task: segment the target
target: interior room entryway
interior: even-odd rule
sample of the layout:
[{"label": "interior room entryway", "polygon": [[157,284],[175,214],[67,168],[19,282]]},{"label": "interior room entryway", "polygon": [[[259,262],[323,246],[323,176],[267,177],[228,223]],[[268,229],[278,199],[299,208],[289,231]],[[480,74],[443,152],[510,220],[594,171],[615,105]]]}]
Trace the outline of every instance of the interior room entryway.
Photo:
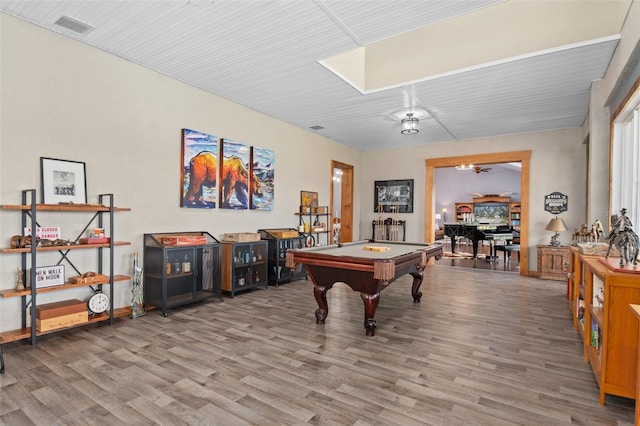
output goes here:
[{"label": "interior room entryway", "polygon": [[443,167],[454,167],[461,164],[473,164],[477,166],[492,164],[517,162],[521,163],[520,188],[521,219],[520,224],[520,275],[529,275],[528,260],[528,216],[529,194],[529,175],[531,151],[514,151],[501,153],[472,155],[453,157],[448,157],[425,160],[426,168],[426,179],[425,186],[426,190],[425,203],[425,241],[433,242],[435,238],[435,195],[435,169]]},{"label": "interior room entryway", "polygon": [[335,243],[340,242],[349,242],[353,241],[353,177],[354,173],[353,166],[345,163],[339,162],[335,160],[331,162],[331,211],[332,235],[331,242]]}]

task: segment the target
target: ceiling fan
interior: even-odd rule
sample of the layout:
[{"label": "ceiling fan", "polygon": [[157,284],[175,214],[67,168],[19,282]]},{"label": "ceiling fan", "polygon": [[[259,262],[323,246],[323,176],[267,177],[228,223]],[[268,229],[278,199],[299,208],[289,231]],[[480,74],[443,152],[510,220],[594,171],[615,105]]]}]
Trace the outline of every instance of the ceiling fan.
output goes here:
[{"label": "ceiling fan", "polygon": [[482,172],[487,172],[492,169],[490,168],[484,168],[481,166],[474,166],[474,168],[472,170],[474,173],[479,174]]}]

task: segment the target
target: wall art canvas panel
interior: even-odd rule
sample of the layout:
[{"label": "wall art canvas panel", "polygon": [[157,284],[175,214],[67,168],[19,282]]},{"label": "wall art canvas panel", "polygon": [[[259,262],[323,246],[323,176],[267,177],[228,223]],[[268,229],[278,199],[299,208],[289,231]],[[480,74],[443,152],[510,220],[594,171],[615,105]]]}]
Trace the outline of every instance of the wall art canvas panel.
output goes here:
[{"label": "wall art canvas panel", "polygon": [[218,140],[216,136],[188,129],[182,129],[182,156],[181,179],[181,207],[188,208],[216,208],[218,193],[217,186]]},{"label": "wall art canvas panel", "polygon": [[250,190],[251,208],[256,210],[265,211],[269,211],[273,210],[274,196],[274,188],[275,154],[274,150],[256,147],[251,147],[251,161],[252,169],[251,173],[252,179],[250,183]]},{"label": "wall art canvas panel", "polygon": [[249,209],[249,183],[250,161],[250,150],[247,145],[228,139],[222,139],[222,148],[221,152],[222,164],[220,175],[220,183],[219,187],[220,201],[220,207],[228,209]]}]

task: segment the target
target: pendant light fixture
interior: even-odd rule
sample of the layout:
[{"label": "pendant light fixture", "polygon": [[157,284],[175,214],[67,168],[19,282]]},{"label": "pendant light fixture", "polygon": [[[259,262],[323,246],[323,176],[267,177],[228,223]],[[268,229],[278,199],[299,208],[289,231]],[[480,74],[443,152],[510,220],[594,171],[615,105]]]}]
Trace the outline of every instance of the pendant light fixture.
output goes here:
[{"label": "pendant light fixture", "polygon": [[413,117],[414,113],[407,113],[407,117],[401,120],[401,133],[406,135],[415,134],[419,132],[419,128],[418,127],[419,121],[417,118]]}]

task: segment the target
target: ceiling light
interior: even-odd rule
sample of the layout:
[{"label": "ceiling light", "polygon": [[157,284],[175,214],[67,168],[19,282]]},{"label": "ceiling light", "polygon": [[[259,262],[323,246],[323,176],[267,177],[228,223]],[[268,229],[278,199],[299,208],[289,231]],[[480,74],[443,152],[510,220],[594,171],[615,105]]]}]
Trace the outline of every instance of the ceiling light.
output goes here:
[{"label": "ceiling light", "polygon": [[413,113],[407,113],[407,117],[401,120],[401,134],[415,134],[419,132],[418,124],[419,122],[418,118],[413,117]]},{"label": "ceiling light", "polygon": [[463,165],[455,166],[455,169],[458,170],[469,170],[474,169],[475,166],[472,164],[468,164],[470,165]]}]

